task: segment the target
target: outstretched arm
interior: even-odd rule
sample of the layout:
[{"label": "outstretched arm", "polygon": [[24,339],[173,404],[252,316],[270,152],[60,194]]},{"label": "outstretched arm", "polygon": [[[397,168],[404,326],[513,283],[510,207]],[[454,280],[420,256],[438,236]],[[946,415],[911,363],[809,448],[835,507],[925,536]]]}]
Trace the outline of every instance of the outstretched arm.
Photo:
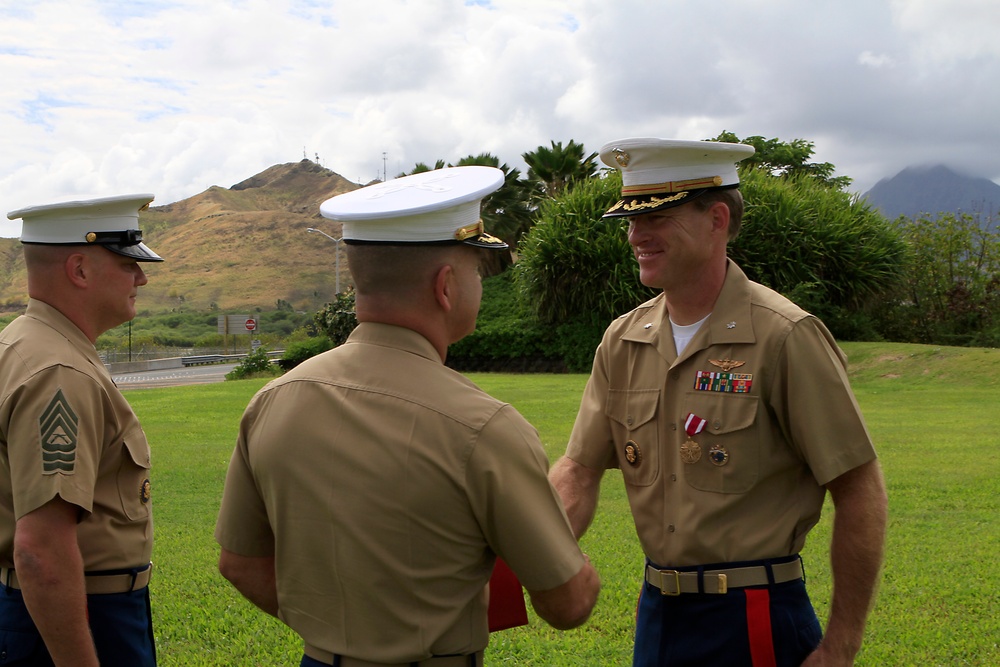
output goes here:
[{"label": "outstretched arm", "polygon": [[565,456],[555,463],[549,473],[550,481],[560,496],[570,521],[575,537],[579,540],[586,531],[594,517],[599,496],[600,484],[604,470],[589,468]]}]

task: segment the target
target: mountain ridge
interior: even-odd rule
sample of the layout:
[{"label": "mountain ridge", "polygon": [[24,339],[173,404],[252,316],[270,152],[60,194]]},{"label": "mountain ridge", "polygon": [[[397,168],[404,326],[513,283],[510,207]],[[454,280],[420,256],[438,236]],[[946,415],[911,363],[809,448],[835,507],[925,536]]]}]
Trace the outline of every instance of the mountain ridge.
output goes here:
[{"label": "mountain ridge", "polygon": [[875,208],[891,220],[901,216],[915,218],[924,215],[935,217],[942,213],[979,215],[987,221],[1000,211],[1000,186],[989,179],[964,175],[944,165],[915,166],[904,169],[892,177],[881,179],[863,196]]}]

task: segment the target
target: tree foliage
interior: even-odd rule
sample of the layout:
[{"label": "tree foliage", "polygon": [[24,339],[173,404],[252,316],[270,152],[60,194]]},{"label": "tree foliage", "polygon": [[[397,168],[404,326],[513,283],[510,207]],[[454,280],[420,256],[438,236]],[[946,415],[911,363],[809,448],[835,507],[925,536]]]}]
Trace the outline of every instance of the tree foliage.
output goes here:
[{"label": "tree foliage", "polygon": [[856,339],[871,331],[871,326],[855,317],[880,296],[893,290],[904,273],[907,247],[898,231],[864,201],[807,176],[775,177],[758,170],[750,170],[741,176],[741,190],[747,203],[742,230],[729,249],[729,256],[741,266],[749,277],[786,295],[799,305],[824,319],[837,336]]},{"label": "tree foliage", "polygon": [[975,215],[942,214],[933,218],[926,215],[913,219],[901,217],[893,223],[906,241],[908,251],[906,273],[897,291],[887,296],[879,306],[879,319],[883,335],[890,340],[930,344],[993,346],[1000,345],[1000,236],[994,220],[985,224]]},{"label": "tree foliage", "polygon": [[585,154],[584,146],[570,139],[565,147],[559,142],[551,141],[551,147],[539,146],[533,151],[523,153],[522,157],[529,168],[528,179],[540,183],[544,196],[555,197],[572,188],[575,183],[586,181],[597,173],[597,153]]},{"label": "tree foliage", "polygon": [[539,319],[548,324],[571,322],[598,322],[606,324],[614,317],[651,297],[655,293],[639,284],[638,269],[627,241],[626,227],[622,219],[604,220],[601,216],[618,198],[622,186],[619,172],[609,172],[605,177],[588,179],[557,198],[541,202],[537,223],[521,243],[519,262],[515,267],[517,283]]},{"label": "tree foliage", "polygon": [[[865,202],[845,191],[851,179],[836,176],[833,164],[811,162],[814,143],[799,139],[789,142],[753,136],[742,140],[725,131],[716,140],[752,144],[757,153],[740,165],[741,187],[747,206],[740,235],[730,246],[729,254],[753,279],[775,289],[824,320],[839,339],[884,339],[903,342],[1000,345],[1000,340],[1000,242],[998,232],[965,215],[889,222]],[[498,363],[497,368],[518,368],[517,364],[552,363],[571,370],[585,370],[604,328],[612,319],[655,295],[656,291],[641,285],[623,220],[603,220],[601,214],[619,198],[622,176],[615,170],[596,173],[595,154],[585,157],[582,146],[571,141],[567,147],[555,142],[523,156],[531,167],[527,181],[490,154],[465,157],[456,164],[484,164],[504,169],[507,183],[494,199],[483,202],[486,227],[510,243],[519,241],[519,260],[508,275],[499,275],[490,290],[506,295],[500,312],[492,312],[486,299],[477,332],[455,345],[448,358],[481,370],[481,363]],[[317,325],[338,345],[354,327],[353,294],[347,294],[316,316]],[[511,304],[511,275],[520,301]]]},{"label": "tree foliage", "polygon": [[438,159],[433,168],[422,162],[417,162],[412,170],[408,172],[403,172],[397,175],[397,178],[405,176],[444,168],[446,166],[445,161]]},{"label": "tree foliage", "polygon": [[478,165],[499,168],[505,175],[504,185],[497,191],[489,195],[483,200],[481,208],[484,225],[488,232],[504,240],[512,248],[516,247],[522,237],[531,226],[533,219],[533,212],[529,203],[532,184],[520,178],[521,174],[519,169],[510,167],[505,163],[501,164],[499,158],[488,153],[483,153],[476,156],[471,155],[461,159],[454,166]]},{"label": "tree foliage", "polygon": [[[895,283],[901,275],[906,246],[885,219],[866,204],[819,179],[801,175],[774,176],[763,170],[753,169],[744,174],[741,189],[748,203],[742,232],[730,249],[730,254],[751,277],[792,298],[803,307],[823,317],[838,336],[853,338],[872,330],[871,325],[852,316]],[[617,200],[621,185],[619,173],[611,172],[604,178],[590,179],[561,196],[542,204],[538,221],[522,242],[520,260],[516,267],[518,283],[540,319],[548,323],[599,320],[606,323],[655,294],[641,285],[622,221],[601,220],[602,213]]]},{"label": "tree foliage", "polygon": [[337,295],[335,300],[316,313],[314,318],[317,328],[322,331],[334,346],[338,346],[346,341],[350,334],[357,325],[355,306],[355,293],[353,287],[349,287],[347,290]]},{"label": "tree foliage", "polygon": [[228,373],[225,376],[227,380],[235,380],[266,376],[272,376],[278,374],[275,368],[272,364],[268,355],[266,347],[259,347],[250,353],[235,367]]},{"label": "tree foliage", "polygon": [[834,177],[835,166],[830,162],[815,163],[807,161],[813,156],[815,146],[813,142],[802,139],[795,139],[790,142],[784,142],[776,138],[768,139],[761,136],[751,136],[741,140],[732,132],[724,131],[712,141],[753,145],[756,153],[740,162],[741,174],[754,169],[775,177],[794,178],[805,176],[816,180],[826,186],[841,190],[845,190],[853,180],[845,176]]},{"label": "tree foliage", "polygon": [[[520,170],[501,162],[499,158],[489,153],[465,156],[453,164],[438,159],[433,168],[419,161],[410,172],[400,174],[399,177],[457,166],[487,166],[497,168],[504,172],[504,185],[497,191],[484,198],[481,208],[484,225],[488,232],[504,240],[511,248],[515,248],[524,234],[530,227],[533,222],[533,209],[530,203],[537,188],[536,184],[528,180],[522,179]],[[497,266],[487,272],[492,274],[506,267],[510,262],[502,262]]]}]

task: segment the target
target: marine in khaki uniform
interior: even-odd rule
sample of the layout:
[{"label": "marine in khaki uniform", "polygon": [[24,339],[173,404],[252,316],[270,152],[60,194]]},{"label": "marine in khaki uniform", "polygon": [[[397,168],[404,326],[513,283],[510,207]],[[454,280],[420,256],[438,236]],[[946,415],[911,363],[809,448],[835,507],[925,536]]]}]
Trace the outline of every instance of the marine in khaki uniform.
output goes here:
[{"label": "marine in khaki uniform", "polygon": [[24,222],[21,236],[28,275],[29,300],[26,312],[0,332],[0,661],[6,665],[155,666],[155,654],[148,591],[153,534],[150,498],[150,449],[139,422],[98,356],[93,343],[101,333],[134,317],[136,290],[148,281],[138,262],[163,260],[142,243],[137,214],[153,200],[153,195],[129,195],[25,208],[7,215]]},{"label": "marine in khaki uniform", "polygon": [[216,534],[221,547],[220,570],[247,598],[294,629],[304,639],[303,665],[418,665],[437,667],[480,665],[488,641],[487,586],[497,556],[503,558],[524,585],[539,616],[557,628],[572,628],[586,621],[599,593],[598,576],[578,547],[557,494],[547,480],[548,462],[535,430],[511,406],[494,399],[444,364],[448,346],[474,330],[482,292],[478,268],[483,254],[507,246],[484,232],[479,216],[481,199],[502,186],[503,172],[489,167],[456,167],[404,177],[333,198],[321,206],[323,215],[341,222],[356,290],[357,327],[345,344],[305,362],[259,391],[246,409],[228,474]]},{"label": "marine in khaki uniform", "polygon": [[[611,223],[626,217],[642,283],[664,292],[612,323],[602,339],[564,458],[556,463],[550,476],[565,501],[576,535],[582,535],[594,515],[603,470],[618,467],[624,480],[637,531],[645,556],[633,664],[637,666],[682,665],[700,666],[850,665],[858,651],[880,568],[886,517],[886,497],[876,454],[845,373],[846,359],[822,323],[777,293],[751,281],[726,255],[726,244],[738,233],[743,209],[735,164],[753,153],[752,146],[661,139],[630,139],[608,143],[599,152],[604,163],[623,171],[622,198],[604,215]],[[832,557],[834,595],[825,637],[806,594],[799,551],[819,517],[828,490],[835,505]]]}]

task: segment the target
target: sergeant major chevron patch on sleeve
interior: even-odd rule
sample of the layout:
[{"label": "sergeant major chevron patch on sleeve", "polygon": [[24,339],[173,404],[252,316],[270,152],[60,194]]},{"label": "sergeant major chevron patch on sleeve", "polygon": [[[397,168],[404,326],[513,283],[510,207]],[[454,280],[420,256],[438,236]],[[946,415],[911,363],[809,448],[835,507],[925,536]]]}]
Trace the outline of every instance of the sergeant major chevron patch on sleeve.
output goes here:
[{"label": "sergeant major chevron patch on sleeve", "polygon": [[64,473],[69,474],[74,473],[79,419],[61,390],[59,388],[39,419],[40,427],[42,454],[42,474]]}]

